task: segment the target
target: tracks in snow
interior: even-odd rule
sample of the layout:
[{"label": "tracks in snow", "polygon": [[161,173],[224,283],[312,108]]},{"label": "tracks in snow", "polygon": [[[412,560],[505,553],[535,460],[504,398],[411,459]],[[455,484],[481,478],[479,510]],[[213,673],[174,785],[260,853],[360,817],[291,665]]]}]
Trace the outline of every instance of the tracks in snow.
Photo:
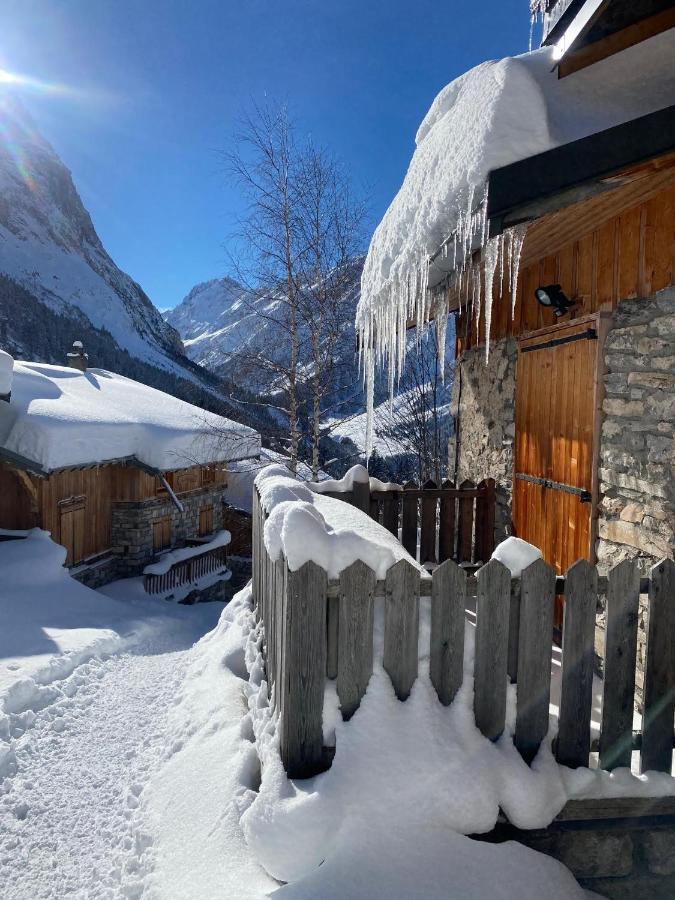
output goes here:
[{"label": "tracks in snow", "polygon": [[131,652],[83,663],[69,677],[51,684],[48,701],[41,709],[30,709],[12,717],[15,760],[0,787],[0,881],[4,900],[34,900],[67,896],[88,898],[140,897],[143,892],[151,841],[136,813],[140,796],[154,768],[167,751],[167,714],[180,690],[190,646],[215,622],[216,610],[212,618],[196,614],[194,623],[182,616]]}]

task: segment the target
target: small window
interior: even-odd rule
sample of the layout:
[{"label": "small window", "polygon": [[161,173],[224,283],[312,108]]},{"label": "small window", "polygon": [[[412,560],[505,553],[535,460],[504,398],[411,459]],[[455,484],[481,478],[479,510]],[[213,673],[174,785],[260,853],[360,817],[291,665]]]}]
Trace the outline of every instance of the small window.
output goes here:
[{"label": "small window", "polygon": [[171,521],[169,517],[165,517],[154,522],[152,526],[153,532],[153,549],[155,553],[165,550],[171,546]]},{"label": "small window", "polygon": [[201,508],[199,515],[199,536],[205,536],[211,534],[214,529],[214,507],[211,505]]}]

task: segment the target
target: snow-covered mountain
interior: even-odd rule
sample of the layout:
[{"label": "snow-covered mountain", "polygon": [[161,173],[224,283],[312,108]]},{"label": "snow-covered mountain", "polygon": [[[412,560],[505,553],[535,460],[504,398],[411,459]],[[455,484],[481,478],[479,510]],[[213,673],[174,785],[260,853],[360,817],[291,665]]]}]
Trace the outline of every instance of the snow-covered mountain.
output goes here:
[{"label": "snow-covered mountain", "polygon": [[196,284],[179,305],[165,314],[166,321],[177,330],[183,340],[185,351],[192,360],[220,374],[228,373],[232,369],[233,356],[241,355],[244,350],[262,341],[275,330],[273,319],[279,301],[269,297],[255,298],[251,292],[232,279],[227,277]]},{"label": "snow-covered mountain", "polygon": [[[258,349],[267,357],[278,351],[282,356],[287,343],[282,323],[283,313],[280,302],[274,295],[257,296],[229,277],[197,284],[178,306],[165,314],[165,318],[180,333],[188,357],[216,374],[233,379],[255,393],[265,392],[258,379],[260,371],[251,361]],[[363,408],[363,393],[359,386],[358,361],[354,328],[354,314],[358,303],[363,258],[358,257],[350,264],[340,305],[340,320],[342,324],[334,355],[332,379],[342,395],[348,390],[353,397],[342,412],[354,412]],[[309,342],[301,333],[300,365],[306,371],[311,367]],[[267,372],[267,392],[274,392],[274,375]]]},{"label": "snow-covered mountain", "polygon": [[[117,267],[104,248],[78,194],[69,171],[53,149],[37,130],[25,108],[9,93],[0,92],[0,274],[21,287],[52,312],[76,321],[84,319],[95,328],[106,331],[117,345],[137,359],[174,371],[181,368],[182,344],[175,330],[168,325],[139,285]],[[27,341],[12,333],[12,322],[8,322],[5,339],[21,346]],[[32,348],[24,346],[29,355]]]}]

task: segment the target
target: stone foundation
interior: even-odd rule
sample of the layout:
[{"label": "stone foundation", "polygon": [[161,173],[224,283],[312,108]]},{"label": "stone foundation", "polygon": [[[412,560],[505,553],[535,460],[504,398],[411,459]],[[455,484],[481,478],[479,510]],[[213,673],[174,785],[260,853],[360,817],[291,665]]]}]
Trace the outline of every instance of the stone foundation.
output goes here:
[{"label": "stone foundation", "polygon": [[112,512],[112,537],[113,551],[118,559],[118,578],[130,577],[140,574],[142,570],[154,557],[153,540],[153,523],[168,516],[171,522],[171,546],[182,546],[187,539],[197,536],[199,531],[199,512],[203,507],[212,505],[214,514],[214,530],[218,532],[222,527],[224,485],[206,487],[181,494],[179,499],[185,511],[181,513],[167,495],[139,501],[114,501]]},{"label": "stone foundation", "polygon": [[513,461],[513,448],[515,436],[515,380],[517,356],[516,340],[507,339],[491,344],[489,358],[486,364],[484,346],[466,351],[457,362],[453,387],[452,412],[457,418],[458,428],[456,437],[458,461],[455,477],[456,485],[468,478],[476,483],[486,478],[494,478],[497,486],[497,502],[495,528],[495,541],[500,543],[511,531],[511,516]]},{"label": "stone foundation", "polygon": [[[548,828],[529,831],[520,830],[505,822],[500,823],[489,835],[475,837],[493,842],[515,840],[559,860],[569,868],[583,887],[611,900],[627,900],[640,897],[649,897],[653,900],[668,900],[675,896],[675,804],[670,797],[643,801],[632,800],[582,801],[572,802]],[[582,808],[587,803],[597,806],[597,817],[568,818],[570,807]],[[641,807],[645,814],[637,815],[625,812],[632,805]],[[665,813],[653,814],[658,809],[669,808]]]},{"label": "stone foundation", "polygon": [[89,588],[96,589],[114,580],[118,577],[118,560],[116,556],[110,553],[91,561],[86,561],[69,569],[69,574],[75,579]]}]

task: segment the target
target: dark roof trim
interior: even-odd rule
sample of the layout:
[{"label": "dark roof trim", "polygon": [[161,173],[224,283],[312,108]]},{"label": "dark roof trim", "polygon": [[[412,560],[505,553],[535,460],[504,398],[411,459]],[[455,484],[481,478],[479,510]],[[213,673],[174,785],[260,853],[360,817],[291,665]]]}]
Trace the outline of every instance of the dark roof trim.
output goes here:
[{"label": "dark roof trim", "polygon": [[615,186],[602,183],[602,180],[630,166],[645,162],[675,150],[675,105],[490,172],[488,179],[488,216],[490,237],[500,233],[508,226],[533,219]]},{"label": "dark roof trim", "polygon": [[548,21],[548,27],[545,35],[542,41],[542,46],[546,46],[557,43],[558,41],[582,8],[586,0],[558,0],[558,2],[551,3],[547,11]]}]

